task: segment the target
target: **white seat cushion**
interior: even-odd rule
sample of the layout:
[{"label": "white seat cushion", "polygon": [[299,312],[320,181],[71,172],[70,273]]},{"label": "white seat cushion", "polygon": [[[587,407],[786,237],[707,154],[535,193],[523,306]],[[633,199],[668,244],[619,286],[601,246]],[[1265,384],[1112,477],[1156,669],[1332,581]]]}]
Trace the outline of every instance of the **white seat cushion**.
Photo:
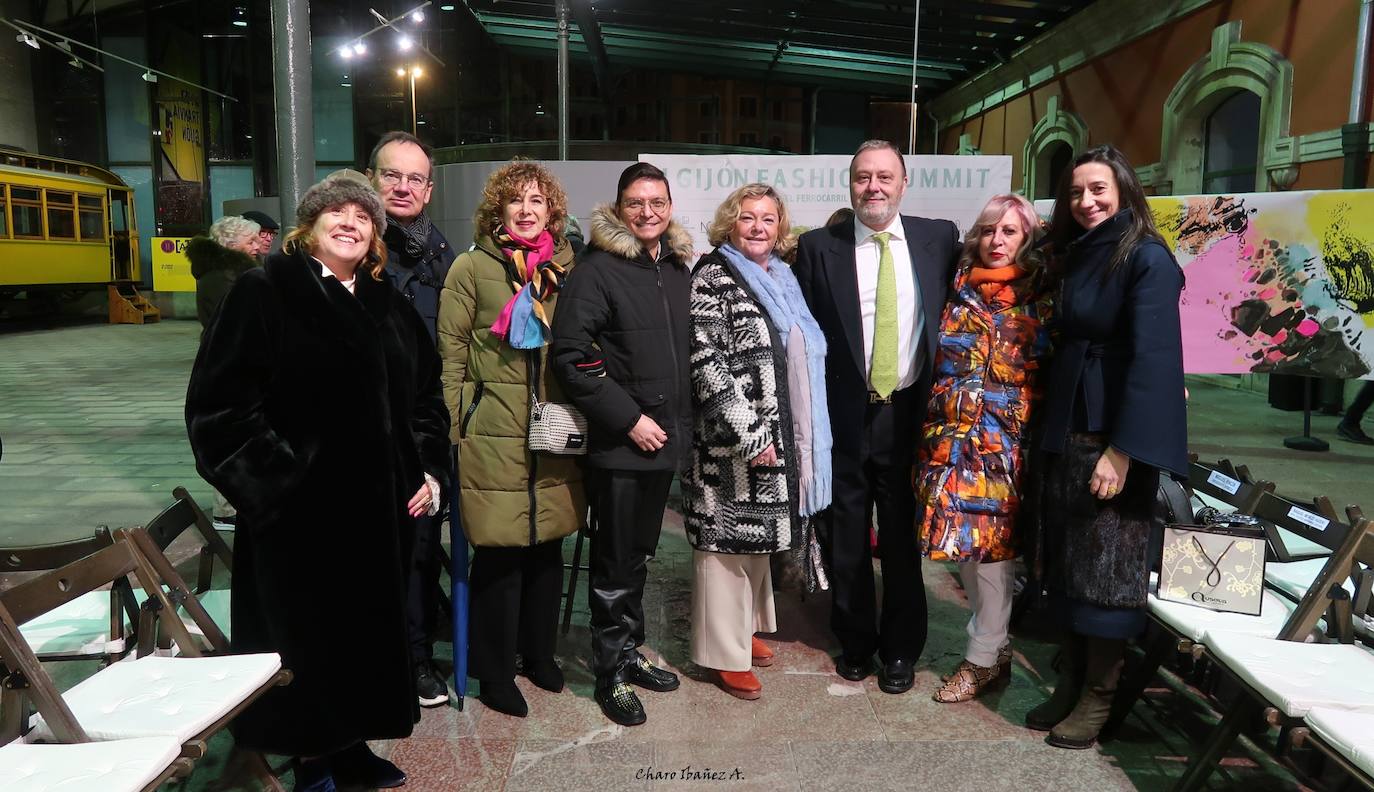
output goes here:
[{"label": "white seat cushion", "polygon": [[1367,774],[1374,778],[1374,714],[1317,707],[1309,711],[1304,719],[1314,733],[1335,751],[1348,759]]},{"label": "white seat cushion", "polygon": [[1313,707],[1327,707],[1344,710],[1374,712],[1374,653],[1359,645],[1303,643],[1273,640],[1238,634],[1220,633],[1207,635],[1207,651],[1289,717],[1302,717]]},{"label": "white seat cushion", "polygon": [[1210,632],[1231,632],[1270,638],[1276,637],[1296,607],[1295,603],[1265,588],[1262,594],[1261,613],[1257,616],[1213,611],[1209,609],[1188,604],[1158,599],[1152,591],[1149,596],[1148,607],[1151,614],[1180,635],[1198,643],[1205,643],[1205,636]]},{"label": "white seat cushion", "polygon": [[1324,558],[1332,553],[1331,549],[1284,528],[1278,526],[1277,530],[1285,548],[1291,557],[1308,559],[1315,558]]},{"label": "white seat cushion", "polygon": [[[152,736],[173,736],[183,741],[193,738],[248,697],[282,667],[278,654],[252,654],[195,658],[146,657],[110,665],[62,694],[76,719],[93,740],[113,740]],[[35,739],[54,739],[42,716],[35,718]]]},{"label": "white seat cushion", "polygon": [[103,792],[136,792],[145,788],[162,774],[181,753],[181,741],[169,736],[77,744],[34,745],[16,741],[0,747],[0,788],[8,792],[76,792],[80,790],[99,790]]},{"label": "white seat cushion", "polygon": [[20,632],[35,654],[41,657],[53,655],[94,655],[123,651],[123,639],[110,641],[110,614],[111,594],[108,590],[87,592],[62,606],[39,616],[21,626]]},{"label": "white seat cushion", "polygon": [[[1265,573],[1266,582],[1297,599],[1301,599],[1327,562],[1326,558],[1314,558],[1305,560],[1283,563],[1267,563]],[[1348,576],[1342,580],[1343,587],[1353,596],[1354,588]]]}]

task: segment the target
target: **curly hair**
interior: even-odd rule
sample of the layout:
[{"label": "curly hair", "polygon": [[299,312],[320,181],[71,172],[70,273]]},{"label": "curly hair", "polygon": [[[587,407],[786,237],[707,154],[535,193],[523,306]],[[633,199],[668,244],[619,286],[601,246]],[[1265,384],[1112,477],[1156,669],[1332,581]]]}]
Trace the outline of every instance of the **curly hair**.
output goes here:
[{"label": "curly hair", "polygon": [[556,238],[562,238],[567,218],[567,197],[561,185],[551,171],[535,161],[516,157],[491,174],[484,187],[481,201],[474,215],[475,239],[487,236],[494,237],[504,223],[504,209],[507,204],[522,195],[526,185],[533,181],[546,198],[548,212],[547,229]]},{"label": "curly hair", "polygon": [[[313,222],[309,225],[298,225],[290,230],[285,236],[282,243],[282,250],[288,254],[301,253],[305,255],[312,255],[317,243],[314,236]],[[381,280],[385,267],[387,256],[387,249],[381,236],[376,233],[374,227],[368,251],[359,267],[366,267],[373,280]]]},{"label": "curly hair", "polygon": [[1024,240],[1013,257],[1013,263],[1028,269],[1033,269],[1043,264],[1042,256],[1035,249],[1036,243],[1043,234],[1042,224],[1031,202],[1024,197],[1016,194],[1000,194],[990,199],[965,235],[959,262],[960,267],[978,264],[979,242],[985,230],[996,225],[1008,210],[1014,210],[1022,225],[1025,232]]},{"label": "curly hair", "polygon": [[741,214],[743,201],[764,198],[770,198],[774,201],[778,211],[778,226],[774,252],[779,258],[790,262],[797,245],[797,237],[791,233],[791,226],[789,214],[781,194],[772,186],[761,183],[751,183],[737,189],[729,195],[717,209],[708,230],[708,242],[714,246],[719,246],[729,241],[729,236]]},{"label": "curly hair", "polygon": [[208,237],[223,247],[230,247],[256,236],[260,229],[260,225],[253,221],[237,215],[229,215],[220,218],[211,225],[207,233]]}]

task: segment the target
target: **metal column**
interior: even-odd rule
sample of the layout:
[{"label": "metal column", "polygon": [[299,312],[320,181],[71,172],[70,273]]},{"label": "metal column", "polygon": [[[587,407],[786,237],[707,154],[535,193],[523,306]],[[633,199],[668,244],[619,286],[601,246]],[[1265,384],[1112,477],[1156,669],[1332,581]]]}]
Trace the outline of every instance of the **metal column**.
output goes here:
[{"label": "metal column", "polygon": [[1350,189],[1365,188],[1367,180],[1369,129],[1365,122],[1364,101],[1367,90],[1370,55],[1371,16],[1374,11],[1371,0],[1359,0],[1360,9],[1356,43],[1355,63],[1353,72],[1349,107],[1348,122],[1342,128],[1342,145],[1344,160],[1343,188]]},{"label": "metal column", "polygon": [[558,45],[557,68],[558,110],[558,159],[564,162],[568,159],[569,111],[568,105],[569,97],[569,0],[557,0],[557,35]]},{"label": "metal column", "polygon": [[308,0],[272,0],[272,25],[274,84],[278,161],[279,192],[283,222],[295,216],[295,209],[301,197],[314,181],[315,162],[313,125],[311,48]]}]

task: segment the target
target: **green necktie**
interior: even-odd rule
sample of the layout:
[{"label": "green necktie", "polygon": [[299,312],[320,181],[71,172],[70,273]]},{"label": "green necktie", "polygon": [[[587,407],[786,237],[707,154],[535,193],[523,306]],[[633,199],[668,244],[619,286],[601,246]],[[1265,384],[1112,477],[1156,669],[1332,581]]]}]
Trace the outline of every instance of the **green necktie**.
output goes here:
[{"label": "green necktie", "polygon": [[898,333],[897,290],[893,258],[887,243],[892,235],[888,232],[881,232],[871,235],[879,247],[879,264],[875,303],[875,311],[870,378],[870,385],[880,397],[887,398],[896,388],[898,377]]}]

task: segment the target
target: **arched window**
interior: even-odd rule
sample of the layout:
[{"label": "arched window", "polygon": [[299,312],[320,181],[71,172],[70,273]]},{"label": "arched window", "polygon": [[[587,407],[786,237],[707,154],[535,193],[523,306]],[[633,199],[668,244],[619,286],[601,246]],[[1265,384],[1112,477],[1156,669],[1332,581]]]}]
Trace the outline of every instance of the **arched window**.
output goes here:
[{"label": "arched window", "polygon": [[1057,140],[1040,153],[1039,158],[1045,163],[1043,167],[1037,169],[1034,199],[1051,199],[1055,197],[1055,193],[1061,178],[1075,156],[1075,152],[1068,143]]},{"label": "arched window", "polygon": [[1210,194],[1255,192],[1259,159],[1259,144],[1261,100],[1258,94],[1247,90],[1239,90],[1221,102],[1205,121],[1205,142],[1202,181],[1202,192]]}]

